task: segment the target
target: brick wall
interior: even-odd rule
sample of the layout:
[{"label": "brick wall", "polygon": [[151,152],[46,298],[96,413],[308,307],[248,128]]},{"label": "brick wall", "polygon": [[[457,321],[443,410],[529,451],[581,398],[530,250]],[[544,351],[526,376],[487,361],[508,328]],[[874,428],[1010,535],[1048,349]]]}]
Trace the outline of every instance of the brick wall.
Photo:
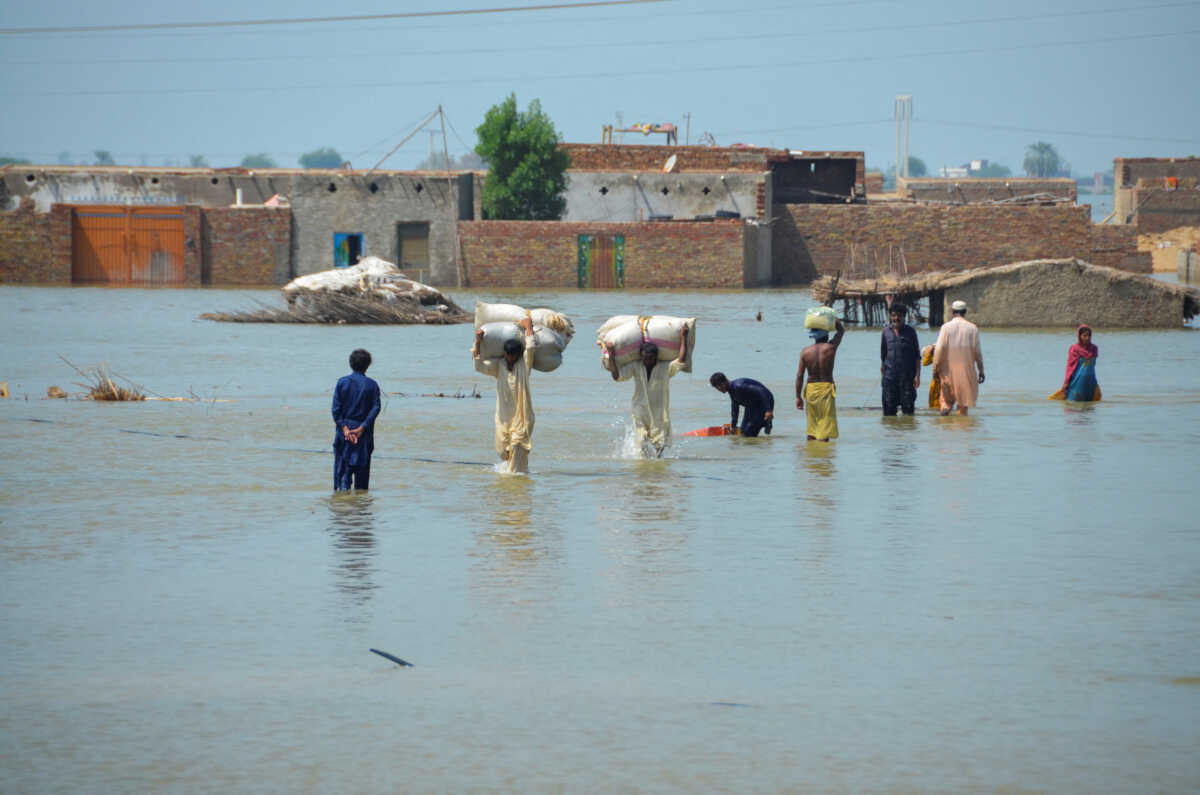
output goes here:
[{"label": "brick wall", "polygon": [[788,159],[788,151],[763,148],[736,149],[723,147],[564,143],[559,145],[569,153],[572,170],[612,172],[662,171],[664,164],[672,155],[676,156],[675,171],[742,172],[767,172],[771,161]]},{"label": "brick wall", "polygon": [[1005,207],[974,205],[953,206],[898,204],[836,205],[775,204],[773,212],[773,255],[776,284],[806,283],[819,276],[836,272],[865,274],[903,268],[900,258],[901,251],[909,273],[990,266],[1032,259],[1077,257],[1087,260],[1091,254],[1091,225],[1088,207]]},{"label": "brick wall", "polygon": [[920,201],[955,203],[988,202],[1014,199],[1039,194],[1049,194],[1059,199],[1074,202],[1077,197],[1077,184],[1074,179],[1017,177],[999,178],[911,178],[900,177],[898,194]]},{"label": "brick wall", "polygon": [[623,235],[625,240],[625,287],[630,288],[741,288],[744,280],[745,226],[739,219],[707,222],[658,222],[608,223],[493,221],[459,222],[462,258],[472,287],[504,287],[560,289],[577,287],[578,235]]},{"label": "brick wall", "polygon": [[283,284],[290,279],[291,211],[287,208],[239,207],[235,208],[207,208],[203,210],[202,237],[203,260],[201,281],[205,284],[220,285],[266,285]]},{"label": "brick wall", "polygon": [[1195,177],[1180,177],[1174,189],[1167,189],[1163,178],[1140,178],[1135,189],[1130,192],[1136,228],[1139,233],[1160,233],[1181,227],[1200,226],[1200,190]]},{"label": "brick wall", "polygon": [[1148,273],[1152,272],[1152,261],[1151,252],[1138,251],[1138,229],[1131,225],[1101,225],[1093,224],[1091,228],[1091,257],[1079,257],[1094,265],[1111,267],[1133,272]]},{"label": "brick wall", "polygon": [[70,208],[58,207],[50,213],[37,213],[34,201],[26,197],[21,199],[16,210],[0,212],[0,283],[69,283],[71,278],[70,241]]},{"label": "brick wall", "polygon": [[883,176],[882,172],[870,171],[865,173],[865,188],[867,193],[874,194],[883,193]]}]

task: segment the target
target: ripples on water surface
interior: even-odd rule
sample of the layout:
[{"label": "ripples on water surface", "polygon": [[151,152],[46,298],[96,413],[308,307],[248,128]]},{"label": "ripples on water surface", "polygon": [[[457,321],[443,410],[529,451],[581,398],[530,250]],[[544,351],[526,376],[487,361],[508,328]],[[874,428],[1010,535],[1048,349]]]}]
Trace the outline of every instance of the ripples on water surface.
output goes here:
[{"label": "ripples on water surface", "polygon": [[[982,331],[988,381],[970,418],[878,416],[878,330],[849,332],[836,365],[842,439],[808,444],[791,393],[808,293],[549,293],[479,297],[550,305],[572,314],[579,332],[559,372],[534,375],[536,422],[531,478],[496,475],[492,445],[493,386],[470,367],[470,328],[300,327],[206,323],[197,314],[248,304],[241,292],[0,288],[4,341],[0,372],[15,396],[0,402],[0,604],[1,770],[7,791],[928,791],[1182,792],[1200,788],[1200,567],[1196,451],[1200,436],[1200,336],[1195,331],[1097,332],[1104,403],[1084,407],[1044,400],[1060,383],[1071,331]],[[656,462],[623,456],[631,384],[615,384],[599,367],[593,332],[608,315],[635,311],[698,315],[696,371],[671,382],[676,446]],[[329,392],[359,345],[376,356],[370,372],[390,394],[380,418],[370,495],[331,495]],[[761,439],[680,439],[682,431],[727,420],[728,400],[706,384],[712,370],[763,380],[778,396],[776,435]],[[100,404],[42,399],[47,387],[79,381],[57,354],[83,366],[101,363],[160,395],[204,397],[192,403]],[[368,652],[374,646],[416,663],[404,670]],[[480,400],[421,397],[479,388]]]}]

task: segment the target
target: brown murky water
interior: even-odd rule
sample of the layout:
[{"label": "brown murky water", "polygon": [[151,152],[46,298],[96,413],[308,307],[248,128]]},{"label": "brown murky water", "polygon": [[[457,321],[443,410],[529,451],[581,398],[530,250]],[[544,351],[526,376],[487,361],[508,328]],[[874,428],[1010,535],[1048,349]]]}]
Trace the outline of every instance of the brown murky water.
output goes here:
[{"label": "brown murky water", "polygon": [[[982,330],[988,380],[971,418],[882,419],[878,413],[878,330],[849,333],[837,365],[842,438],[830,445],[807,443],[791,395],[807,293],[548,293],[506,297],[571,313],[579,331],[559,372],[534,375],[537,420],[530,478],[493,473],[491,385],[470,368],[470,328],[327,328],[227,325],[194,320],[203,311],[244,306],[241,292],[0,288],[1,374],[14,396],[0,402],[0,693],[0,771],[6,792],[231,791],[932,791],[1181,792],[1200,788],[1200,520],[1196,458],[1200,434],[1200,334],[1193,332],[1097,332],[1104,403],[1078,407],[1044,400],[1060,381],[1071,332]],[[665,460],[641,461],[625,455],[630,389],[599,370],[593,332],[607,316],[634,310],[699,316],[696,371],[671,383],[675,431],[726,421],[727,401],[706,383],[712,369],[758,378],[776,391],[780,416],[771,439],[679,439]],[[330,389],[358,345],[375,353],[372,372],[387,392],[369,495],[332,496]],[[204,398],[186,403],[105,404],[41,399],[51,383],[78,392],[59,353],[79,365],[103,364],[160,395]],[[415,664],[404,669],[368,652],[378,647]],[[479,388],[480,400],[420,397]]]}]

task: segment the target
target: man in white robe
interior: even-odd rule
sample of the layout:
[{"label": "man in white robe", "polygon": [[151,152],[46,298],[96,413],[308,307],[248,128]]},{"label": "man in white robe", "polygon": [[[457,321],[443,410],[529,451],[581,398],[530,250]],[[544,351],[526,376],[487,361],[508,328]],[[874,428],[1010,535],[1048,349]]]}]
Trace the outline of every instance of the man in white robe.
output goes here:
[{"label": "man in white robe", "polygon": [[531,438],[535,420],[529,386],[529,379],[536,345],[530,318],[526,317],[521,323],[525,332],[524,345],[518,340],[506,340],[503,359],[480,359],[479,346],[484,334],[482,329],[477,330],[473,354],[475,370],[496,379],[495,445],[506,472],[523,473],[528,472],[528,457],[531,450]]},{"label": "man in white robe", "polygon": [[952,319],[941,327],[934,349],[933,361],[934,373],[940,377],[940,414],[947,415],[957,407],[956,414],[967,415],[969,408],[976,405],[979,387],[985,380],[984,367],[977,326],[966,319],[967,305],[960,299],[952,303]]},{"label": "man in white robe", "polygon": [[639,444],[652,446],[656,456],[660,457],[671,439],[669,408],[669,379],[686,367],[689,329],[685,326],[682,330],[682,339],[678,358],[664,365],[658,361],[658,346],[650,342],[644,342],[640,348],[641,358],[618,368],[615,363],[615,348],[609,343],[607,360],[613,379],[617,381],[634,380],[635,388],[632,403],[632,413]]}]

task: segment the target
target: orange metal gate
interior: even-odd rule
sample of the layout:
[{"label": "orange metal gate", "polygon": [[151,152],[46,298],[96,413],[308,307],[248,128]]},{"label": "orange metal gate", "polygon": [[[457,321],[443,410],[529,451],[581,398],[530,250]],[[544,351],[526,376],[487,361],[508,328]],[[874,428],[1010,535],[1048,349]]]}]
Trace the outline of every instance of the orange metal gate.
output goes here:
[{"label": "orange metal gate", "polygon": [[72,278],[73,282],[96,283],[166,285],[184,283],[184,216],[181,207],[109,206],[81,206],[74,208],[72,227]]}]

